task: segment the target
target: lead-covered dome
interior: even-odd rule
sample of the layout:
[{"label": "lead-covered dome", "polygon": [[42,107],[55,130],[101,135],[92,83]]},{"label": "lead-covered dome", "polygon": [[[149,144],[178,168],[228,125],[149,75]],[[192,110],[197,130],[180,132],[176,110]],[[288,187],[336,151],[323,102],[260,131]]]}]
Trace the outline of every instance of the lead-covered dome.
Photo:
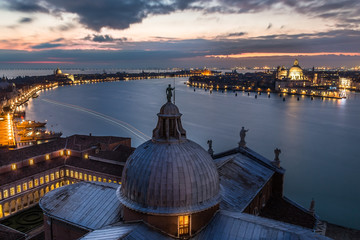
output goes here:
[{"label": "lead-covered dome", "polygon": [[117,193],[122,204],[133,210],[145,213],[154,214],[162,214],[167,215],[199,212],[217,205],[220,201],[218,172],[211,156],[201,146],[194,142],[186,139],[186,131],[182,128],[179,110],[173,103],[167,102],[161,109],[158,115],[158,122],[157,126],[153,131],[153,138],[138,147],[128,159],[124,168],[122,178],[122,184]]}]

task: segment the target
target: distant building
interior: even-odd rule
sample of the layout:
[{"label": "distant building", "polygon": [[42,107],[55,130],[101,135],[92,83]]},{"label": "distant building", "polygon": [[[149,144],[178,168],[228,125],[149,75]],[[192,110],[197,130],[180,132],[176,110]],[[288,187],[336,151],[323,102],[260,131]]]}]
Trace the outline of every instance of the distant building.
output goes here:
[{"label": "distant building", "polygon": [[288,79],[293,81],[298,80],[296,81],[303,80],[307,80],[303,73],[303,69],[299,66],[299,63],[297,59],[296,58],[293,65],[288,72],[284,66],[281,66],[283,67],[278,66],[277,71],[276,78],[280,80],[284,79]]},{"label": "distant building", "polygon": [[82,135],[75,135],[65,138],[61,138],[55,141],[13,150],[0,149],[0,219],[4,219],[23,209],[36,205],[41,197],[43,197],[47,192],[65,185],[72,184],[81,181],[90,181],[111,182],[117,184],[121,183],[121,177],[118,173],[122,171],[123,167],[128,156],[132,153],[131,142],[130,138],[88,136]]},{"label": "distant building", "polygon": [[181,114],[176,106],[169,101],[160,108],[157,125],[153,132],[153,138],[139,146],[129,157],[122,172],[118,171],[122,184],[88,181],[62,187],[48,193],[39,201],[44,214],[45,239],[100,239],[106,236],[112,239],[245,239],[329,239],[314,232],[320,223],[313,212],[305,209],[283,196],[284,169],[280,167],[279,160],[274,162],[267,159],[243,145],[212,157],[198,144],[188,139],[181,122]]},{"label": "distant building", "polygon": [[61,69],[57,68],[58,69],[54,70],[54,74],[56,79],[59,80],[69,80],[74,81],[74,76],[72,74],[64,73],[63,73]]}]

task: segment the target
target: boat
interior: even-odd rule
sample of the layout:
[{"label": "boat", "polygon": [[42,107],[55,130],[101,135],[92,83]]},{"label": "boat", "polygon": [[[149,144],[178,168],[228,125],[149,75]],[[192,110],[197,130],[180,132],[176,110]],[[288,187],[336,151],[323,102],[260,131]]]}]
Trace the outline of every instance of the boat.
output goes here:
[{"label": "boat", "polygon": [[36,93],[35,92],[32,96],[32,98],[36,98],[40,96]]},{"label": "boat", "polygon": [[25,111],[15,111],[13,115],[14,118],[24,118],[25,116]]},{"label": "boat", "polygon": [[32,128],[40,128],[45,126],[47,124],[44,122],[37,122],[29,120],[25,120],[27,121],[23,121],[17,124],[16,123],[16,127],[19,129]]},{"label": "boat", "polygon": [[49,140],[58,138],[63,134],[60,132],[56,132],[40,130],[35,130],[37,131],[30,131],[20,137],[20,141],[23,142],[32,141],[45,140]]}]

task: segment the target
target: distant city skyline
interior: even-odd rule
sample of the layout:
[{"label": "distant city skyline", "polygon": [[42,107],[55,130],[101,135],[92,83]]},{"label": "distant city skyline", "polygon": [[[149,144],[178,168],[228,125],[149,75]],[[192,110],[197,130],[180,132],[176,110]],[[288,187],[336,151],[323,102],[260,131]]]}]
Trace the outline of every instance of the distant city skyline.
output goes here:
[{"label": "distant city skyline", "polygon": [[360,2],[354,0],[326,1],[305,0],[301,1],[287,0],[251,0],[247,1],[227,0],[139,0],[125,1],[109,0],[98,2],[88,0],[74,1],[36,0],[32,1],[20,0],[0,0],[1,31],[0,40],[0,68],[63,66],[68,67],[83,67],[88,66],[130,68],[212,67],[227,68],[243,66],[274,66],[281,65],[290,66],[294,58],[298,58],[305,68],[314,66],[351,67],[360,65],[360,49],[358,43],[360,36]]}]

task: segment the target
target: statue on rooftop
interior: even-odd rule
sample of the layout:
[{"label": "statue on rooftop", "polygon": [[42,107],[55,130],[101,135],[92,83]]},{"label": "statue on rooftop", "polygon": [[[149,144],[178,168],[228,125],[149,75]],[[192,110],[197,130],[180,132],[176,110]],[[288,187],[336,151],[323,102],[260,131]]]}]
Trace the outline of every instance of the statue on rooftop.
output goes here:
[{"label": "statue on rooftop", "polygon": [[275,157],[273,162],[272,160],[272,164],[275,166],[280,168],[280,162],[279,155],[281,152],[282,151],[278,148],[274,149],[274,151]]},{"label": "statue on rooftop", "polygon": [[309,210],[312,215],[316,214],[315,213],[315,201],[313,198],[312,201],[311,201]]},{"label": "statue on rooftop", "polygon": [[278,148],[277,147],[274,151],[275,156],[274,161],[281,161],[279,159],[279,155],[281,152],[282,151]]},{"label": "statue on rooftop", "polygon": [[214,152],[214,150],[213,152],[212,145],[212,140],[211,139],[207,141],[207,143],[209,146],[208,152],[212,157]]},{"label": "statue on rooftop", "polygon": [[241,147],[245,147],[246,145],[245,139],[246,135],[246,134],[249,130],[250,129],[245,130],[245,129],[243,126],[240,132],[240,139],[239,146]]},{"label": "statue on rooftop", "polygon": [[167,100],[169,102],[171,102],[172,95],[172,91],[176,88],[172,88],[171,85],[172,84],[169,84],[166,90]]}]

